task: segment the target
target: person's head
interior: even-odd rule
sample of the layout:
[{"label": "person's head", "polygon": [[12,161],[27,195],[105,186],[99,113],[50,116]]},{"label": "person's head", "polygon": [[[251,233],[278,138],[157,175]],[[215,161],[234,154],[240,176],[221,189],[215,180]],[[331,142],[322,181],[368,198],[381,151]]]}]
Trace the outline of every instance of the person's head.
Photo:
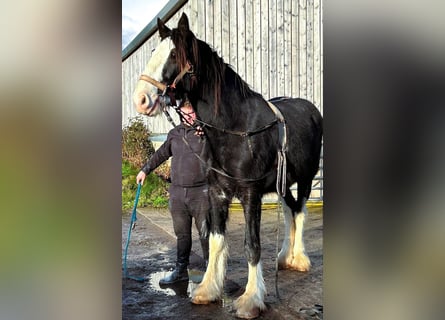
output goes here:
[{"label": "person's head", "polygon": [[194,110],[191,104],[190,103],[186,103],[182,105],[180,109],[183,117],[183,122],[187,125],[192,125],[194,122],[196,118],[196,115]]}]

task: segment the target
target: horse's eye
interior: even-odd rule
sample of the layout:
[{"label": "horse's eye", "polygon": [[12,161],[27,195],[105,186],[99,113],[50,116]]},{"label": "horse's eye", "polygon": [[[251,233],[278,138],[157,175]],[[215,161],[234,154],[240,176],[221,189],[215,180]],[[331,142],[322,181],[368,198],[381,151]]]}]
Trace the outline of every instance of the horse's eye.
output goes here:
[{"label": "horse's eye", "polygon": [[176,53],[173,49],[170,54],[171,58],[176,58]]}]

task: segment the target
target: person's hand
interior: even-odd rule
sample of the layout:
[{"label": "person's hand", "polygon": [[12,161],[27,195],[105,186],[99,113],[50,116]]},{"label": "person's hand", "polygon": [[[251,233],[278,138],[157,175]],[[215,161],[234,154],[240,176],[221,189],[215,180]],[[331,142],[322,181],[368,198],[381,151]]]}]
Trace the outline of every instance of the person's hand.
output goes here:
[{"label": "person's hand", "polygon": [[136,178],[137,185],[138,184],[140,183],[142,186],[146,177],[146,174],[141,170],[138,174]]}]

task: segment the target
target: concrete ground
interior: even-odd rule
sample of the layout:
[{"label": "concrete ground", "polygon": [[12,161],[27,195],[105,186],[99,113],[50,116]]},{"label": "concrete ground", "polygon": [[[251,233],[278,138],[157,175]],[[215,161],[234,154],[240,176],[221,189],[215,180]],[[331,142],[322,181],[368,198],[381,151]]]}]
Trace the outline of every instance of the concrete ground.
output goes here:
[{"label": "concrete ground", "polygon": [[[232,304],[234,299],[241,295],[247,282],[247,262],[243,253],[244,231],[244,217],[242,211],[232,208],[227,226],[227,235],[230,256],[228,260],[225,285],[223,298],[219,301],[205,306],[193,305],[190,301],[190,293],[197,285],[191,281],[167,288],[160,288],[158,284],[159,279],[167,275],[174,266],[176,253],[175,248],[176,241],[173,230],[169,210],[142,208],[137,210],[138,218],[136,226],[132,231],[127,256],[127,270],[130,275],[146,278],[142,283],[122,277],[122,305],[123,319],[236,319]],[[277,230],[279,234],[279,248],[284,235],[283,216],[280,212],[280,223],[277,228],[277,209],[267,209],[262,212],[261,234],[263,274],[268,292],[265,299],[267,310],[263,311],[258,319],[323,319],[322,307],[323,251],[323,207],[308,207],[309,213],[306,220],[304,237],[307,251],[312,263],[312,269],[306,273],[287,270],[279,271],[277,280],[278,296],[276,290],[276,281],[275,260],[277,249]],[[203,273],[204,263],[196,230],[194,226],[192,254],[190,259],[189,274],[191,279]],[[122,216],[122,253],[126,243],[131,213]]]}]

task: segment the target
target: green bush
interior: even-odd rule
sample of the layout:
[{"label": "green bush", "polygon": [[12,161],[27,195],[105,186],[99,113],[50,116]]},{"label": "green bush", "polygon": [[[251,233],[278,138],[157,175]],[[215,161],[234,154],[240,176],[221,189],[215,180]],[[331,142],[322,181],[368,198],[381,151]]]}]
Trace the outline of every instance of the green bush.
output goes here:
[{"label": "green bush", "polygon": [[122,148],[122,157],[123,161],[128,161],[131,165],[135,167],[140,168],[146,163],[148,159],[154,152],[154,148],[152,143],[149,139],[151,133],[143,122],[141,117],[136,117],[129,120],[129,125],[124,128],[122,132],[121,142]]},{"label": "green bush", "polygon": [[[137,189],[136,177],[140,169],[154,152],[154,148],[151,141],[149,140],[150,132],[145,125],[139,116],[130,120],[129,125],[123,129],[121,142],[122,146],[122,209],[125,211],[133,208]],[[159,208],[168,207],[168,183],[155,174],[151,173],[146,178],[142,187],[138,203],[138,207],[142,207],[149,206]]]}]

